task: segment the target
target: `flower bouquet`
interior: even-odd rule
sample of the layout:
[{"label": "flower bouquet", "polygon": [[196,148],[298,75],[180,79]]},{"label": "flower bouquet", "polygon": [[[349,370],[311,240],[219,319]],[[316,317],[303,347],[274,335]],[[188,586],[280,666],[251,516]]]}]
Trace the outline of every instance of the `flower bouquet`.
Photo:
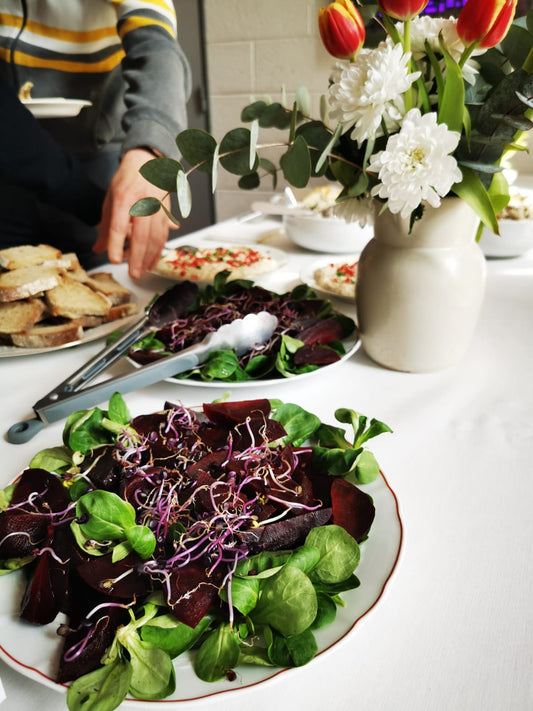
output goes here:
[{"label": "flower bouquet", "polygon": [[[533,126],[528,116],[533,108],[533,13],[513,21],[517,0],[468,0],[456,20],[421,15],[429,0],[379,0],[375,21],[382,27],[383,39],[376,46],[365,48],[365,27],[359,11],[350,0],[339,0],[319,9],[319,31],[326,50],[336,58],[319,119],[310,117],[306,91],[299,89],[292,107],[279,102],[257,100],[244,108],[240,119],[251,126],[231,129],[220,141],[201,129],[184,130],[176,139],[185,164],[165,157],[149,161],[140,171],[150,182],[177,195],[181,216],[186,219],[192,206],[188,175],[195,170],[211,172],[214,190],[219,167],[239,177],[239,188],[254,189],[269,175],[275,190],[279,173],[292,187],[305,187],[313,176],[338,182],[342,186],[335,211],[349,221],[362,220],[370,201],[413,222],[421,218],[426,205],[437,207],[444,196],[455,195],[467,202],[489,229],[498,233],[497,215],[509,199],[508,186],[501,167],[502,158],[511,151],[524,149],[519,136]],[[148,215],[166,207],[155,198],[143,198],[130,209],[133,215]],[[285,132],[284,140],[259,143],[259,128],[275,128]],[[276,147],[276,162],[268,151]]]}]

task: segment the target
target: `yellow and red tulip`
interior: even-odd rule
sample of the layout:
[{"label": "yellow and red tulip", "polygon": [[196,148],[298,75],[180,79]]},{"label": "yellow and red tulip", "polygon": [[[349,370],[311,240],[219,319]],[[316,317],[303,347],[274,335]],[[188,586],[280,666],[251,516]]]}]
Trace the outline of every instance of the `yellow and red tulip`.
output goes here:
[{"label": "yellow and red tulip", "polygon": [[378,0],[378,4],[382,12],[391,18],[402,21],[408,21],[412,19],[422,12],[427,5],[429,0]]},{"label": "yellow and red tulip", "polygon": [[364,44],[365,36],[365,28],[361,15],[350,0],[338,0],[325,7],[319,8],[318,21],[320,35],[325,48],[333,56],[340,59],[353,59]]},{"label": "yellow and red tulip", "polygon": [[481,48],[488,48],[496,46],[506,35],[513,20],[518,0],[468,0],[459,14],[457,22],[457,31],[460,38],[467,47],[474,43]]}]

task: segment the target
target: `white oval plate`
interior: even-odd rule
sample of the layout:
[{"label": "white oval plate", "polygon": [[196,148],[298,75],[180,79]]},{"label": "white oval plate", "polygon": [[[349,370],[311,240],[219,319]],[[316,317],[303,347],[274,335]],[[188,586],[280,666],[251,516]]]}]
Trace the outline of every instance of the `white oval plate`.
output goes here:
[{"label": "white oval plate", "polygon": [[301,270],[300,275],[300,279],[306,284],[318,293],[329,298],[333,297],[350,303],[354,303],[355,295],[352,297],[343,296],[330,289],[328,289],[318,284],[314,276],[316,271],[320,268],[330,264],[340,264],[352,262],[357,260],[361,253],[353,254],[339,255],[325,257],[315,261]]},{"label": "white oval plate", "polygon": [[[163,252],[163,256],[174,249],[188,245],[213,249],[217,247],[234,248],[237,246],[247,247],[263,253],[267,255],[276,262],[273,268],[266,272],[248,277],[240,277],[244,279],[250,278],[255,281],[275,271],[287,262],[287,254],[282,250],[274,247],[263,245],[239,243],[239,246],[231,242],[221,242],[208,241],[197,239],[193,239],[174,245],[169,245],[169,248]],[[185,279],[178,275],[174,276],[167,273],[158,271],[157,266],[149,273],[174,281],[182,281]],[[208,281],[192,280],[201,287],[213,283],[213,279]]]},{"label": "white oval plate", "polygon": [[[231,390],[245,388],[278,385],[299,380],[302,378],[320,374],[322,372],[341,363],[351,357],[359,348],[361,343],[358,331],[356,331],[351,336],[343,341],[346,352],[338,361],[309,372],[298,374],[288,378],[284,377],[267,379],[257,379],[235,382],[217,380],[209,381],[204,381],[193,379],[179,379],[171,377],[164,380],[173,384],[194,387],[205,387],[209,388],[218,387],[223,387]],[[143,366],[128,358],[129,362],[137,368],[141,368]]]},{"label": "white oval plate", "polygon": [[[315,633],[320,654],[335,650],[335,646],[353,631],[358,621],[372,609],[379,600],[396,565],[402,544],[402,524],[395,494],[384,477],[380,478],[363,488],[372,498],[376,508],[376,516],[368,538],[361,546],[361,563],[355,572],[361,583],[360,587],[342,595],[346,605],[337,609],[337,617],[331,625]],[[24,588],[23,571],[0,577],[0,656],[6,663],[24,676],[55,690],[66,692],[67,686],[53,681],[61,646],[56,634],[61,619],[41,628],[22,623],[17,615]],[[171,707],[177,703],[198,700],[217,694],[236,693],[243,689],[268,681],[281,674],[291,673],[290,669],[246,666],[238,667],[235,681],[222,680],[214,683],[202,682],[193,671],[190,652],[175,659],[177,690],[171,697],[153,702],[144,702],[127,698],[120,707],[129,709]]]},{"label": "white oval plate", "polygon": [[68,99],[57,97],[52,98],[41,98],[22,100],[22,102],[31,112],[37,118],[56,118],[77,116],[84,107],[92,105],[92,102],[84,100]]}]

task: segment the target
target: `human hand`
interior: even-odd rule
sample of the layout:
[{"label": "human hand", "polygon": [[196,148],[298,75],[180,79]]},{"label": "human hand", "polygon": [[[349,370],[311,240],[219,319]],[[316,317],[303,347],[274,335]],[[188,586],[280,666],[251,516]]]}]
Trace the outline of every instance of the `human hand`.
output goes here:
[{"label": "human hand", "polygon": [[154,156],[150,151],[141,148],[137,148],[126,152],[110,184],[103,204],[101,221],[98,227],[99,233],[93,249],[96,253],[108,252],[109,260],[113,263],[121,263],[127,255],[130,276],[135,279],[154,267],[168,238],[169,230],[177,227],[162,210],[151,216],[133,217],[129,214],[130,207],[139,199],[145,197],[155,197],[163,201],[169,209],[170,202],[167,193],[148,182],[139,172],[140,167]]}]

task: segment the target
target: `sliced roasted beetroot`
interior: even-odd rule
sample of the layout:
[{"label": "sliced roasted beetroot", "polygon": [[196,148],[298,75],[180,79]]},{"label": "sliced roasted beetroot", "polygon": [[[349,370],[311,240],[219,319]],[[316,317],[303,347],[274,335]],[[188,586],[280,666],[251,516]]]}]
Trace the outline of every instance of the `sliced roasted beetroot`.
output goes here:
[{"label": "sliced roasted beetroot", "polygon": [[34,549],[45,540],[49,518],[41,514],[28,514],[18,510],[13,510],[0,513],[0,558],[17,558],[31,555]]},{"label": "sliced roasted beetroot", "polygon": [[174,569],[171,573],[169,578],[170,592],[170,603],[173,613],[178,620],[194,628],[210,610],[218,595],[218,588],[221,582],[220,575],[215,573],[210,577],[201,564],[192,563],[186,566]]},{"label": "sliced roasted beetroot", "polygon": [[117,628],[129,620],[126,609],[107,607],[99,618],[66,635],[56,680],[60,683],[72,681],[98,668],[101,664],[101,658],[113,639]]},{"label": "sliced roasted beetroot", "polygon": [[97,449],[92,457],[86,457],[85,463],[88,468],[90,464],[89,478],[95,488],[103,489],[117,493],[121,483],[121,477],[122,467],[113,456],[113,451],[112,447],[107,447],[103,449]]},{"label": "sliced roasted beetroot", "polygon": [[264,550],[280,550],[286,548],[291,548],[302,544],[310,530],[315,527],[327,524],[331,517],[332,512],[330,508],[324,508],[314,511],[310,511],[297,516],[242,532],[237,534],[240,541],[249,547],[251,554]]},{"label": "sliced roasted beetroot", "polygon": [[68,493],[61,480],[58,476],[43,469],[33,468],[25,470],[17,482],[13,495],[11,505],[20,504],[25,502],[32,496],[32,503],[28,510],[48,511],[58,512],[64,509],[69,503],[69,498]]},{"label": "sliced roasted beetroot", "polygon": [[335,478],[332,483],[331,492],[333,515],[333,523],[343,527],[355,540],[359,542],[365,539],[372,525],[375,515],[375,508],[370,496],[346,480],[339,478]]},{"label": "sliced roasted beetroot", "polygon": [[310,345],[304,345],[297,350],[294,355],[293,359],[295,366],[312,365],[327,365],[339,361],[340,357],[338,353],[331,348],[315,344]]},{"label": "sliced roasted beetroot", "polygon": [[209,453],[187,468],[187,476],[192,480],[197,480],[201,473],[206,473],[216,479],[222,472],[221,464],[227,459],[227,452],[223,450],[212,452]]},{"label": "sliced roasted beetroot", "polygon": [[340,323],[334,318],[320,319],[310,326],[301,331],[298,337],[303,342],[308,345],[327,345],[333,341],[342,339],[343,335],[343,329]]},{"label": "sliced roasted beetroot", "polygon": [[248,421],[236,426],[232,432],[234,449],[241,451],[247,450],[249,447],[259,445],[265,442],[273,442],[285,436],[286,432],[281,423],[271,419],[265,419],[261,416],[252,416]]},{"label": "sliced roasted beetroot", "polygon": [[122,560],[112,563],[111,553],[80,564],[77,569],[79,575],[89,586],[111,598],[129,599],[147,593],[151,590],[151,582],[149,576],[138,571],[138,567],[141,561],[137,556],[131,554]]},{"label": "sliced roasted beetroot", "polygon": [[265,398],[264,399],[250,400],[235,402],[207,403],[203,404],[203,409],[204,413],[209,420],[216,424],[221,424],[229,427],[244,422],[248,418],[261,416],[264,419],[268,417],[271,409],[269,400]]}]

